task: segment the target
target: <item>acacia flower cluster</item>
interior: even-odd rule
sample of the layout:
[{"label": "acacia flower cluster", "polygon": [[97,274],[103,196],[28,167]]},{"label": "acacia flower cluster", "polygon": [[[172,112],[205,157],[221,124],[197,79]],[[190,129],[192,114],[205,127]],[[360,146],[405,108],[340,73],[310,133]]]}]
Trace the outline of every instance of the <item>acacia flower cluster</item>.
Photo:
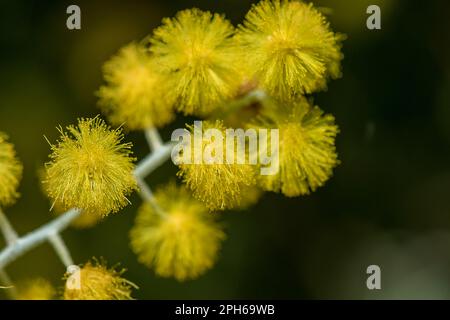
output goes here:
[{"label": "acacia flower cluster", "polygon": [[[212,139],[203,139],[203,135],[198,135],[192,134],[192,142],[190,145],[192,161],[188,164],[181,162],[179,165],[180,170],[178,174],[186,184],[192,191],[194,197],[200,200],[211,210],[222,210],[235,208],[239,206],[244,195],[243,190],[247,187],[254,186],[256,173],[251,165],[245,163],[241,164],[237,160],[233,163],[207,163],[203,162],[199,163],[195,160],[196,155],[203,155],[204,151],[213,145]],[[190,131],[202,130],[202,133],[211,128],[218,130],[224,134],[226,129],[220,120],[205,122],[200,130],[194,126],[189,126]],[[222,154],[225,154],[225,144],[223,144]],[[235,154],[236,158],[240,155]]]},{"label": "acacia flower cluster", "polygon": [[66,282],[63,296],[65,300],[132,300],[131,293],[133,288],[138,288],[135,284],[123,278],[122,275],[125,270],[117,270],[114,268],[108,268],[105,262],[94,259],[89,261],[74,272],[66,275]]},{"label": "acacia flower cluster", "polygon": [[239,26],[236,39],[241,50],[242,59],[248,64],[249,76],[254,77],[269,94],[284,101],[288,101],[305,93],[311,93],[325,88],[327,77],[336,78],[340,76],[340,61],[342,57],[340,49],[343,36],[332,32],[324,16],[311,4],[307,4],[300,1],[274,1],[264,0],[250,9],[243,24]]},{"label": "acacia flower cluster", "polygon": [[56,296],[56,291],[52,284],[48,280],[41,278],[37,278],[35,279],[31,279],[23,282],[18,285],[18,289],[17,300],[53,300]]},{"label": "acacia flower cluster", "polygon": [[51,145],[53,152],[50,156],[51,161],[46,164],[46,175],[43,183],[48,194],[55,204],[59,205],[66,210],[72,207],[82,209],[87,213],[105,216],[122,208],[129,203],[127,197],[137,186],[132,172],[134,168],[130,143],[122,143],[123,135],[120,129],[112,130],[99,118],[92,119],[80,119],[77,126],[69,126],[66,133],[60,127],[61,139],[56,145]]},{"label": "acacia flower cluster", "polygon": [[0,132],[0,207],[13,204],[18,197],[17,188],[19,184],[21,177],[23,168],[22,165],[17,158],[13,145],[7,141],[7,136]]},{"label": "acacia flower cluster", "polygon": [[[163,19],[162,24],[141,42],[133,42],[125,46],[103,66],[105,84],[97,91],[100,108],[116,130],[99,118],[79,119],[77,124],[58,129],[62,137],[51,148],[50,160],[45,166],[42,182],[54,210],[62,214],[56,221],[26,237],[26,251],[32,247],[31,241],[50,241],[66,266],[74,264],[58,233],[70,223],[80,227],[91,227],[109,214],[117,212],[130,203],[128,199],[132,192],[138,190],[143,200],[130,234],[131,247],[140,262],[162,277],[172,277],[180,281],[195,279],[213,267],[226,236],[217,216],[217,211],[245,209],[256,203],[265,191],[278,192],[290,197],[309,194],[325,184],[339,163],[334,140],[339,130],[332,115],[326,114],[314,104],[310,94],[326,89],[327,81],[341,76],[341,43],[345,36],[333,32],[325,16],[312,5],[297,0],[263,0],[251,7],[242,24],[235,27],[223,16],[194,8],[178,12],[175,17]],[[154,195],[145,180],[146,176],[170,157],[172,143],[164,144],[155,130],[165,126],[175,119],[177,112],[203,120],[203,130],[214,129],[221,134],[232,128],[276,129],[277,139],[271,139],[264,152],[277,150],[278,171],[271,175],[259,175],[262,164],[252,165],[245,161],[231,163],[177,162],[180,184],[173,182],[160,187]],[[137,286],[122,277],[122,272],[94,259],[81,266],[78,272],[66,274],[63,298],[68,300],[101,299],[131,299],[131,291]],[[0,133],[0,206],[12,204],[18,196],[16,189],[23,171],[11,144]],[[135,166],[130,143],[125,143],[122,129],[144,131],[153,151]],[[16,296],[40,299],[55,297],[52,287],[40,280],[23,285]],[[0,253],[0,269],[18,256],[14,233],[0,211],[0,225],[4,234],[10,238],[8,249]],[[215,138],[198,141],[193,133],[190,145],[192,155],[224,151],[212,148]],[[234,157],[253,158],[255,150],[249,148]],[[192,133],[199,129],[187,123],[184,131]],[[279,143],[276,149],[270,143]]]},{"label": "acacia flower cluster", "polygon": [[339,163],[334,142],[339,129],[334,122],[334,116],[326,114],[316,106],[312,106],[305,98],[293,103],[291,111],[269,108],[254,123],[259,126],[279,128],[280,132],[279,152],[280,156],[280,169],[276,175],[267,175],[258,177],[262,188],[268,191],[282,192],[286,196],[293,197],[308,194],[324,184],[332,174],[332,169]]},{"label": "acacia flower cluster", "polygon": [[169,77],[171,91],[177,98],[177,109],[188,115],[194,114],[199,115],[208,114],[224,100],[232,97],[239,85],[241,78],[239,64],[236,60],[236,47],[232,37],[234,33],[234,26],[221,15],[194,9],[180,11],[173,19],[167,18],[163,20],[162,26],[153,31],[153,35],[150,39],[150,51],[159,67],[159,71]]},{"label": "acacia flower cluster", "polygon": [[168,85],[168,78],[164,76],[156,70],[157,66],[156,62],[147,55],[142,47],[135,43],[132,43],[121,49],[119,53],[104,65],[104,75],[107,85],[101,87],[97,94],[100,98],[99,103],[111,122],[116,125],[121,125],[125,122],[129,129],[138,130],[143,130],[151,126],[158,127],[162,127],[174,119],[173,109],[173,96]]},{"label": "acacia flower cluster", "polygon": [[174,277],[181,281],[197,277],[212,267],[216,259],[221,243],[225,236],[220,225],[216,221],[215,217],[209,213],[206,207],[200,202],[194,199],[188,190],[181,186],[177,186],[172,182],[155,192],[155,199],[158,205],[156,208],[148,203],[143,204],[138,213],[135,225],[130,233],[132,249],[139,256],[139,261],[154,269],[157,274],[164,277]]}]

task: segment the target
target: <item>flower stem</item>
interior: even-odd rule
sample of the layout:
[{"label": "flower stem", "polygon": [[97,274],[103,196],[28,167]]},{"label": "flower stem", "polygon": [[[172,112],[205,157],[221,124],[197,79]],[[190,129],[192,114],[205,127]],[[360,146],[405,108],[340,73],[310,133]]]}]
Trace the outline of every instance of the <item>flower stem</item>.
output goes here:
[{"label": "flower stem", "polygon": [[49,235],[48,238],[49,241],[52,246],[65,266],[68,267],[74,264],[70,253],[62,238],[59,233],[56,232]]},{"label": "flower stem", "polygon": [[134,174],[137,178],[143,178],[147,176],[166,161],[170,158],[171,153],[173,145],[171,142],[164,144],[155,151],[144,158],[144,159],[140,161],[135,169]]},{"label": "flower stem", "polygon": [[141,197],[153,207],[155,211],[160,217],[164,219],[167,218],[167,214],[158,204],[150,188],[144,180],[140,178],[137,179],[137,180],[140,190]]},{"label": "flower stem", "polygon": [[26,252],[46,241],[51,234],[57,233],[65,229],[74,219],[78,217],[81,212],[79,209],[72,209],[46,224],[24,236],[19,238],[13,243],[7,246],[4,250],[0,252],[0,269],[2,269]]},{"label": "flower stem", "polygon": [[9,277],[7,273],[2,269],[0,269],[0,281],[4,286],[5,287],[0,287],[7,290],[6,293],[10,299],[15,299],[17,296],[17,290],[14,286],[12,281]]},{"label": "flower stem", "polygon": [[163,144],[162,138],[156,128],[152,127],[145,130],[145,135],[148,143],[152,151],[154,152],[160,148]]},{"label": "flower stem", "polygon": [[1,208],[0,209],[0,228],[5,238],[7,245],[10,245],[17,241],[18,237],[17,233],[15,231],[9,222],[6,216],[3,212]]}]

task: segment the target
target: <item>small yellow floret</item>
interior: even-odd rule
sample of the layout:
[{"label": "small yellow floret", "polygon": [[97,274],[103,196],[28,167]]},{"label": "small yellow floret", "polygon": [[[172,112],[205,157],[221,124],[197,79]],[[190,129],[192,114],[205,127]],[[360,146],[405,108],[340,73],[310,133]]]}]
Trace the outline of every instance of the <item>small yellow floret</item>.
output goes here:
[{"label": "small yellow floret", "polygon": [[113,268],[109,269],[104,264],[94,260],[94,262],[89,262],[73,273],[65,276],[66,282],[64,294],[64,300],[132,300],[131,293],[133,288],[136,289],[136,285],[129,281],[121,277],[121,276],[125,270],[117,271]]},{"label": "small yellow floret", "polygon": [[130,234],[132,248],[138,256],[140,262],[155,270],[156,274],[165,277],[173,277],[180,281],[196,278],[212,267],[216,260],[221,243],[225,236],[220,226],[214,220],[214,215],[208,212],[207,208],[201,203],[194,199],[184,187],[177,187],[173,182],[155,193],[156,200],[164,215],[158,214],[153,206],[147,203],[140,208],[135,224]]},{"label": "small yellow floret", "polygon": [[150,50],[154,55],[160,71],[168,76],[170,80],[170,92],[178,98],[177,107],[186,114],[192,114],[201,115],[211,112],[219,103],[235,94],[240,83],[240,76],[239,65],[234,60],[236,56],[235,51],[236,49],[231,38],[234,32],[234,28],[230,22],[220,15],[195,9],[179,11],[174,19],[165,18],[162,26],[156,29],[152,38]]},{"label": "small yellow floret", "polygon": [[10,205],[14,203],[18,196],[17,190],[22,174],[23,169],[22,164],[17,160],[15,151],[14,147],[11,143],[7,142],[7,136],[0,132],[0,206]]},{"label": "small yellow floret", "polygon": [[127,197],[136,187],[136,182],[133,175],[134,160],[131,156],[131,143],[122,143],[123,135],[120,129],[112,130],[99,118],[92,119],[80,119],[77,126],[69,126],[66,133],[60,127],[61,138],[57,145],[51,146],[53,152],[50,156],[51,161],[46,164],[46,174],[43,183],[48,195],[53,202],[59,205],[65,210],[72,208],[78,208],[90,213],[105,216],[112,212],[116,212],[129,203]]},{"label": "small yellow floret", "polygon": [[[226,144],[224,138],[222,148],[223,159],[222,163],[206,163],[202,157],[202,163],[195,163],[194,158],[196,154],[204,156],[206,149],[213,148],[215,144],[213,137],[209,139],[194,134],[195,126],[190,127],[191,135],[191,142],[190,144],[192,161],[191,164],[179,163],[180,170],[177,174],[186,184],[193,193],[194,197],[202,201],[211,211],[231,209],[236,208],[240,206],[244,191],[248,187],[255,185],[255,166],[250,165],[246,160],[244,164],[239,164],[237,160],[233,163],[226,163]],[[214,122],[204,121],[202,127],[203,133],[209,129],[218,129],[226,138],[226,130],[221,121],[218,120]]]},{"label": "small yellow floret", "polygon": [[340,76],[341,45],[342,35],[337,35],[332,32],[324,16],[310,4],[299,1],[275,0],[264,0],[252,7],[248,13],[244,22],[240,27],[236,36],[236,40],[242,51],[242,59],[248,66],[254,77],[259,81],[261,86],[273,96],[284,100],[288,100],[300,94],[309,93],[324,89],[328,77],[336,78]]},{"label": "small yellow floret", "polygon": [[339,163],[335,146],[335,138],[339,130],[332,115],[325,114],[317,107],[311,107],[305,99],[294,106],[290,114],[285,116],[282,112],[273,113],[271,120],[279,130],[279,139],[280,165],[279,172],[275,175],[260,176],[260,186],[269,191],[281,192],[285,195],[291,197],[308,194],[324,184],[332,175],[333,170]]},{"label": "small yellow floret", "polygon": [[99,103],[111,122],[116,125],[120,125],[124,124],[127,128],[135,130],[141,129],[145,129],[152,126],[161,127],[169,123],[174,118],[173,103],[172,95],[167,88],[167,79],[156,71],[155,63],[149,54],[145,52],[143,48],[137,44],[133,43],[120,50],[118,54],[105,64],[103,69],[105,78],[107,85],[101,87],[98,93],[100,99]]},{"label": "small yellow floret", "polygon": [[37,278],[23,283],[18,285],[18,291],[17,300],[51,300],[55,298],[56,291],[50,282],[46,280],[41,278]]}]

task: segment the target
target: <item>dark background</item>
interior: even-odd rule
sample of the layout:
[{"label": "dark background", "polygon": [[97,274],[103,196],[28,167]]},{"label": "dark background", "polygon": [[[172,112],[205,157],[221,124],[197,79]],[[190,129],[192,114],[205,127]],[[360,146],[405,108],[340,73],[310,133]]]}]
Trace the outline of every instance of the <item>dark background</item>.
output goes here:
[{"label": "dark background", "polygon": [[[335,31],[346,33],[348,38],[344,43],[343,78],[329,83],[329,91],[316,94],[316,102],[327,112],[334,114],[341,130],[337,144],[341,164],[327,185],[310,196],[289,199],[277,194],[268,194],[249,211],[222,213],[228,236],[216,267],[197,280],[181,283],[171,279],[159,278],[139,263],[129,247],[128,235],[141,199],[135,194],[132,199],[133,205],[95,227],[84,231],[69,229],[63,235],[77,263],[85,263],[91,256],[103,257],[112,264],[119,263],[128,270],[126,277],[140,286],[134,297],[142,299],[189,298],[201,299],[252,298],[450,298],[450,72],[449,6],[447,1],[374,0],[324,1],[314,3],[332,9],[329,18]],[[51,219],[48,201],[41,192],[37,171],[47,160],[49,148],[43,137],[44,133],[53,142],[58,136],[55,126],[73,124],[77,118],[99,114],[94,93],[102,83],[101,66],[115,52],[130,41],[143,39],[166,16],[172,16],[179,10],[194,6],[226,14],[236,24],[241,21],[253,0],[189,1],[36,1],[0,0],[0,130],[9,134],[25,167],[20,200],[5,211],[20,234],[28,232]],[[46,244],[20,258],[6,269],[14,281],[41,276],[61,287],[64,268],[50,247]],[[82,13],[82,28],[79,32],[66,30],[66,7],[71,4],[80,5]],[[382,30],[372,32],[366,28],[366,7],[377,3],[382,9]],[[366,267],[372,264],[380,265],[382,273],[382,291],[369,291],[366,287]],[[148,182],[153,187],[173,178],[177,168],[168,163],[149,177]],[[126,139],[134,142],[136,155],[141,158],[148,152],[142,133],[130,133]],[[161,132],[167,140],[172,130],[184,124],[182,118]]]}]

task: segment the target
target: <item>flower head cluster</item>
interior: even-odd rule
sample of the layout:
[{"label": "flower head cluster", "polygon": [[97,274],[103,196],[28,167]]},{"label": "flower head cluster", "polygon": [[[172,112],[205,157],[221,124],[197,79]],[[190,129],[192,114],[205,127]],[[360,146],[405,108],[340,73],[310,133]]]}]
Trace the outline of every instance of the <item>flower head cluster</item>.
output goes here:
[{"label": "flower head cluster", "polygon": [[[203,122],[202,131],[201,136],[194,132],[198,129],[194,126],[189,127],[192,136],[190,145],[192,161],[188,164],[180,162],[178,176],[180,176],[193,193],[194,197],[200,200],[212,211],[230,209],[239,207],[244,196],[243,192],[248,187],[255,186],[255,168],[249,164],[240,164],[237,160],[233,163],[227,163],[224,161],[216,163],[210,163],[203,161],[200,164],[195,162],[196,155],[207,156],[211,155],[214,159],[214,153],[217,146],[214,135],[207,139],[204,134],[208,129],[213,128],[220,131],[225,136],[225,128],[220,120]],[[225,155],[226,143],[218,144],[222,154]]]},{"label": "flower head cluster", "polygon": [[132,289],[137,288],[136,285],[121,277],[125,270],[118,271],[113,268],[108,268],[104,262],[98,262],[97,260],[93,260],[93,262],[88,262],[78,270],[65,276],[66,282],[64,293],[64,300],[131,300]]},{"label": "flower head cluster", "polygon": [[268,112],[267,116],[261,121],[261,125],[268,126],[276,126],[280,131],[280,139],[279,143],[280,151],[280,169],[276,175],[260,176],[260,182],[262,187],[266,190],[280,192],[290,197],[308,194],[324,184],[332,174],[333,168],[339,163],[335,147],[335,137],[339,131],[332,115],[326,115],[316,106],[312,107],[305,98],[293,105],[290,112]]},{"label": "flower head cluster", "polygon": [[9,205],[13,203],[18,197],[17,188],[19,184],[22,174],[23,168],[21,164],[16,157],[16,154],[13,145],[7,141],[7,136],[0,132],[0,206]]},{"label": "flower head cluster", "polygon": [[140,262],[155,270],[158,275],[165,277],[173,277],[180,281],[196,278],[212,267],[215,262],[221,243],[225,236],[219,225],[214,221],[214,217],[201,202],[194,199],[184,187],[179,187],[172,183],[154,193],[155,198],[160,208],[164,213],[160,212],[149,203],[144,204],[140,209],[134,226],[130,233],[132,250],[138,255]]},{"label": "flower head cluster", "polygon": [[167,89],[167,79],[159,73],[154,70],[158,68],[151,57],[139,44],[132,43],[121,49],[119,53],[104,65],[104,75],[107,85],[101,87],[98,93],[100,98],[99,103],[111,122],[116,125],[120,125],[124,124],[128,129],[145,129],[151,126],[160,127],[169,123],[175,117],[172,108],[173,103],[172,95]]},{"label": "flower head cluster", "polygon": [[163,20],[163,25],[155,30],[153,36],[150,40],[151,44],[150,50],[157,62],[158,70],[169,77],[171,93],[177,97],[179,110],[187,114],[203,114],[208,113],[222,101],[234,95],[240,83],[240,77],[239,66],[236,62],[236,48],[232,39],[234,28],[230,22],[220,15],[195,9],[180,11],[173,19],[167,18]]},{"label": "flower head cluster", "polygon": [[130,149],[131,143],[122,143],[123,136],[120,129],[112,130],[99,118],[92,119],[80,119],[77,126],[69,126],[66,133],[60,128],[61,138],[57,145],[51,146],[53,152],[50,156],[51,161],[46,164],[44,186],[51,200],[66,210],[73,207],[82,209],[88,213],[104,216],[117,211],[129,203],[127,196],[137,187],[133,174],[134,167]]},{"label": "flower head cluster", "polygon": [[51,300],[55,298],[56,291],[50,282],[42,278],[37,278],[25,282],[19,285],[18,287],[17,300]]},{"label": "flower head cluster", "polygon": [[310,4],[299,1],[277,0],[264,0],[253,6],[248,13],[236,36],[236,40],[241,50],[242,60],[248,64],[248,69],[259,82],[261,87],[273,96],[285,100],[289,100],[293,97],[306,93],[310,93],[324,88],[328,77],[337,78],[340,74],[340,62],[342,55],[340,51],[342,36],[334,34],[324,16]]}]

